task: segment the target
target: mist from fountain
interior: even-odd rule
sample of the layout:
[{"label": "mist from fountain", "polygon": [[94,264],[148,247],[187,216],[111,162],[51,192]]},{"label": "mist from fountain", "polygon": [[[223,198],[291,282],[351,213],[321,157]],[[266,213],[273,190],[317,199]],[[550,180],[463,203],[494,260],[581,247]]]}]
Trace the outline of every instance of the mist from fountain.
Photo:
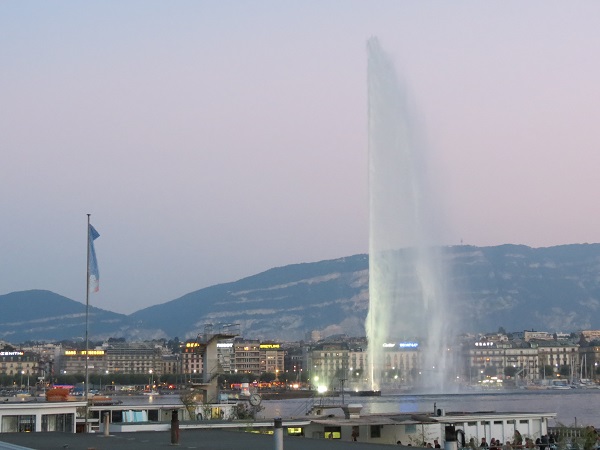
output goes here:
[{"label": "mist from fountain", "polygon": [[393,370],[386,358],[384,343],[404,340],[419,341],[421,357],[421,369],[420,384],[429,392],[443,392],[445,376],[448,372],[447,341],[449,323],[446,280],[441,248],[434,245],[437,211],[431,205],[432,193],[426,180],[425,147],[419,138],[418,127],[406,90],[399,80],[390,57],[383,51],[377,38],[370,38],[367,44],[368,58],[369,205],[370,210],[369,253],[369,310],[366,323],[368,343],[368,375],[371,389],[380,390],[382,383],[382,373]]}]

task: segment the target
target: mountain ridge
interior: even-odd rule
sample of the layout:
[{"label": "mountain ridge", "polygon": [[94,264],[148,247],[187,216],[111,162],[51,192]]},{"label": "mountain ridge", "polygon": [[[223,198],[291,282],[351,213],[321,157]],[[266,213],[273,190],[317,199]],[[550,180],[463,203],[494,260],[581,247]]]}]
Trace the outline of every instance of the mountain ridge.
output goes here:
[{"label": "mountain ridge", "polygon": [[[190,338],[201,332],[205,323],[239,323],[242,335],[248,338],[284,340],[302,339],[308,331],[319,330],[325,335],[339,333],[364,336],[364,324],[368,308],[368,254],[359,254],[335,259],[277,267],[234,281],[206,287],[126,315],[90,307],[91,336],[95,338],[120,337],[139,339],[170,337]],[[454,288],[449,296],[452,308],[461,318],[456,331],[495,331],[500,326],[512,330],[539,328],[555,331],[573,331],[600,326],[600,244],[568,244],[551,247],[534,248],[523,245],[505,244],[497,246],[478,247],[465,245],[441,248],[441,255],[449,269],[449,280]],[[0,295],[0,308],[5,312],[0,320],[0,340],[56,340],[83,336],[82,319],[85,305],[49,291],[31,290]],[[20,304],[20,312],[9,304]],[[398,252],[401,262],[403,253],[405,249]]]}]

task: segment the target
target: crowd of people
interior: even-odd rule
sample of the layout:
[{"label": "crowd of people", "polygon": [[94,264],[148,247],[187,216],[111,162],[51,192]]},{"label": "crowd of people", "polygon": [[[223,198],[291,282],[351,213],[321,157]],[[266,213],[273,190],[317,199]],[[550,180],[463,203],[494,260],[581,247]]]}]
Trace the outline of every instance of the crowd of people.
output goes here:
[{"label": "crowd of people", "polygon": [[[472,450],[521,450],[525,449],[542,450],[558,450],[559,436],[553,433],[549,433],[535,439],[535,442],[532,438],[526,437],[524,438],[518,430],[514,432],[513,441],[507,441],[504,443],[492,437],[489,444],[484,436],[478,446],[473,436],[466,446]],[[582,434],[581,446],[577,445],[569,446],[573,450],[600,450],[600,436],[597,431],[592,425],[585,428]],[[429,448],[442,448],[437,439],[435,439],[433,445],[428,442],[423,442],[422,447]],[[397,441],[397,445],[402,445],[401,441]],[[408,446],[413,446],[409,443]]]},{"label": "crowd of people", "polygon": [[[558,448],[559,436],[551,433],[539,437],[534,440],[528,437],[523,438],[519,431],[515,431],[514,437],[512,442],[508,441],[504,443],[494,438],[488,443],[485,437],[481,438],[481,442],[477,445],[472,437],[467,445],[473,450],[519,450],[523,449],[546,450],[555,450]],[[594,427],[591,426],[586,428],[582,436],[582,450],[600,450],[600,437]]]}]

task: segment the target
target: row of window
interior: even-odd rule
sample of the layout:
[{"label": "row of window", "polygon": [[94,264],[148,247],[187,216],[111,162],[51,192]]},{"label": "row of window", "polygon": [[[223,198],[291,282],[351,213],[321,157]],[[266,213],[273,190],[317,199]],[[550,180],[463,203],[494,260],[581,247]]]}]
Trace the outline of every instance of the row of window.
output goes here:
[{"label": "row of window", "polygon": [[[5,433],[14,432],[36,432],[36,415],[2,415],[1,432]],[[41,432],[73,432],[74,428],[74,414],[46,414],[41,417],[42,421],[41,426]]]}]

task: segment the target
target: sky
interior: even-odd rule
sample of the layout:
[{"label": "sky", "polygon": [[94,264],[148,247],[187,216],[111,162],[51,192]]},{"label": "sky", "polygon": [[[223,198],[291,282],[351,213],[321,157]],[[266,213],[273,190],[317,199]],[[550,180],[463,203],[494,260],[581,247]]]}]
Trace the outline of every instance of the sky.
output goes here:
[{"label": "sky", "polygon": [[600,190],[600,26],[600,1],[363,1],[353,0],[251,1],[56,1],[0,1],[0,295],[28,289],[45,289],[85,302],[87,215],[101,236],[95,242],[100,274],[100,291],[91,295],[91,305],[126,314],[214,284],[234,281],[278,266],[343,257],[368,251],[367,38],[377,36],[408,88],[428,151],[428,174],[444,217],[436,238],[439,244],[488,246],[510,243],[539,247],[600,241],[600,212],[596,197]]}]

